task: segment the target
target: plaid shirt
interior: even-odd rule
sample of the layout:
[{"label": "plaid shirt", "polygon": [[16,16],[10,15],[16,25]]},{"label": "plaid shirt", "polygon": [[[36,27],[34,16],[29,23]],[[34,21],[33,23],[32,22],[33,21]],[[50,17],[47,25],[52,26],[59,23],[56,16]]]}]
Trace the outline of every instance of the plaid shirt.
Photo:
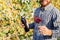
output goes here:
[{"label": "plaid shirt", "polygon": [[59,33],[60,23],[60,19],[59,21],[60,17],[60,13],[59,10],[55,8],[55,7],[50,4],[48,5],[44,8],[42,8],[40,7],[35,10],[34,16],[39,16],[37,17],[42,18],[42,22],[39,23],[39,25],[44,25],[49,29],[51,29],[53,33],[52,36],[44,36],[40,34],[38,28],[38,24],[35,22],[29,25],[29,28],[33,28],[34,30],[33,40],[53,40],[57,39],[57,38],[60,34]]}]

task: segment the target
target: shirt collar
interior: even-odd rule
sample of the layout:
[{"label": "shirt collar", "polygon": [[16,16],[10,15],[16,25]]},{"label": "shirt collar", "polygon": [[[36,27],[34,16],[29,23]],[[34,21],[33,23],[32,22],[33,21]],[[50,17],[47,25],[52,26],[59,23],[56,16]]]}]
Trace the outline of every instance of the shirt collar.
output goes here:
[{"label": "shirt collar", "polygon": [[42,10],[51,10],[52,8],[52,4],[50,2],[50,4],[43,8],[41,7]]}]

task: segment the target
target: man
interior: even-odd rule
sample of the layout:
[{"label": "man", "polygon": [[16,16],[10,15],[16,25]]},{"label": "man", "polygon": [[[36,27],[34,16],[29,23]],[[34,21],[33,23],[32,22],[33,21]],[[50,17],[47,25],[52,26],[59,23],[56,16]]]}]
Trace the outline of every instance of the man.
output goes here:
[{"label": "man", "polygon": [[[52,6],[50,2],[52,0],[40,0],[41,7],[40,7],[35,10],[34,17],[34,23],[30,24],[29,25],[29,29],[33,28],[34,30],[33,40],[57,40],[57,38],[59,35],[60,22],[59,18],[60,20],[60,13],[58,9],[57,9],[53,6]],[[41,18],[42,21],[38,23],[36,23],[35,19],[37,18]]]}]

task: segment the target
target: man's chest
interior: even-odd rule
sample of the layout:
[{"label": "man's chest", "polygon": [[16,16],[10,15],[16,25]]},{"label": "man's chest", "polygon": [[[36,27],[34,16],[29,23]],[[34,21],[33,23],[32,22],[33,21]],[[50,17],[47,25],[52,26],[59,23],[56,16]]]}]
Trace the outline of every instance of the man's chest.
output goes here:
[{"label": "man's chest", "polygon": [[46,25],[50,20],[51,22],[52,16],[52,12],[50,11],[41,11],[35,15],[40,18],[42,21],[39,23],[42,23]]}]

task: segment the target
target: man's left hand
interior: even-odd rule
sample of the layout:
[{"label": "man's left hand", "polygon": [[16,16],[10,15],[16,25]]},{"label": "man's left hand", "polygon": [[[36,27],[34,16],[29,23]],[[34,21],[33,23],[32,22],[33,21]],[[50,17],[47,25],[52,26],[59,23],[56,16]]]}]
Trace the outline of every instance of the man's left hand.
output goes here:
[{"label": "man's left hand", "polygon": [[45,36],[47,35],[50,36],[52,35],[52,30],[49,29],[45,26],[39,26],[39,28],[38,28],[40,33]]}]

